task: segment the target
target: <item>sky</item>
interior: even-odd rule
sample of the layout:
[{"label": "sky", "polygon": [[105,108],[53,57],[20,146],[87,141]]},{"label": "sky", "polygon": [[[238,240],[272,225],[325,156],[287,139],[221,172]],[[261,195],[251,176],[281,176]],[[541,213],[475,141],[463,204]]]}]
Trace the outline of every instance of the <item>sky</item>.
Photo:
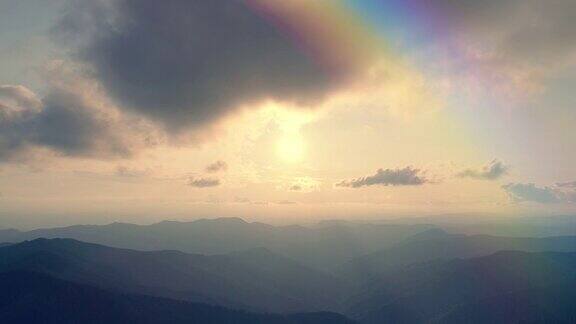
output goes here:
[{"label": "sky", "polygon": [[22,227],[119,221],[145,223],[168,219],[233,216],[279,222],[334,218],[357,219],[442,214],[552,215],[576,212],[576,96],[576,2],[569,0],[292,0],[288,1],[260,0],[0,0],[0,225]]}]

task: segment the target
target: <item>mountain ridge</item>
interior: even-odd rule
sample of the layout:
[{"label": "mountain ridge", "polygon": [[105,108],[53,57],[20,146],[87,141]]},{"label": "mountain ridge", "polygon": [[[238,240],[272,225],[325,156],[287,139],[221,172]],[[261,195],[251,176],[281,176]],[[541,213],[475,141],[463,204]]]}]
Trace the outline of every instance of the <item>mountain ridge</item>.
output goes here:
[{"label": "mountain ridge", "polygon": [[310,324],[335,323],[349,324],[354,323],[340,314],[324,312],[280,315],[276,314],[260,314],[228,309],[221,307],[143,295],[117,293],[85,285],[70,282],[33,272],[16,271],[0,274],[0,284],[3,288],[0,292],[0,323],[15,324],[25,323],[29,324],[52,323],[66,324],[79,323],[104,323],[119,324],[123,323],[162,324],[198,323],[213,324],[229,323],[240,324],[289,324],[306,323]]},{"label": "mountain ridge", "polygon": [[219,218],[217,219],[202,219],[189,222],[166,221],[149,225],[140,225],[121,223],[114,223],[106,225],[79,225],[35,230],[24,232],[18,231],[0,232],[0,242],[19,242],[42,237],[47,238],[71,238],[86,242],[96,243],[113,247],[152,251],[157,250],[178,250],[189,253],[204,254],[222,254],[242,250],[265,247],[276,253],[286,256],[308,266],[321,270],[330,271],[351,258],[360,256],[390,246],[417,233],[432,228],[428,225],[371,225],[340,222],[309,227],[299,226],[277,226],[256,222],[247,222],[239,218]]},{"label": "mountain ridge", "polygon": [[177,251],[139,251],[109,247],[70,239],[46,239],[42,238],[7,246],[0,248],[0,271],[15,270],[34,270],[63,279],[96,285],[102,288],[117,288],[128,292],[149,294],[198,302],[204,302],[259,311],[282,312],[290,312],[314,310],[329,310],[336,305],[344,288],[335,277],[307,267],[287,258],[262,249],[245,252],[220,255],[209,255],[189,254]]}]

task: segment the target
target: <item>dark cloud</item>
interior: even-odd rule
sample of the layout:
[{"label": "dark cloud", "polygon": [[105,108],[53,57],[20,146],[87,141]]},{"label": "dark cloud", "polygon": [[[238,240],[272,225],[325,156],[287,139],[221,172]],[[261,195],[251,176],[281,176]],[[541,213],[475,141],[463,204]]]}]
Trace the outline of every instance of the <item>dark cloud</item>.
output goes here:
[{"label": "dark cloud", "polygon": [[220,160],[208,165],[205,169],[206,172],[211,173],[215,173],[223,171],[226,171],[228,168],[227,162]]},{"label": "dark cloud", "polygon": [[47,149],[59,155],[75,157],[110,158],[129,157],[142,147],[153,143],[151,132],[139,119],[127,119],[119,115],[118,111],[111,107],[97,94],[96,87],[85,80],[67,75],[60,71],[54,71],[48,84],[47,95],[41,100],[36,98],[31,91],[21,86],[3,86],[0,95],[0,161],[17,158],[34,149]]},{"label": "dark cloud", "polygon": [[45,105],[43,111],[33,119],[28,121],[27,129],[31,129],[35,131],[32,135],[32,139],[36,144],[52,148],[66,155],[77,156],[89,156],[95,154],[107,156],[130,156],[131,148],[112,128],[112,122],[109,117],[91,107],[89,102],[75,93],[66,91],[53,91],[44,99]]},{"label": "dark cloud", "polygon": [[189,179],[188,184],[189,185],[196,188],[205,188],[219,186],[220,184],[220,180],[216,178],[211,178],[207,177],[195,178],[193,177]]},{"label": "dark cloud", "polygon": [[114,0],[75,1],[56,30],[59,37],[76,50],[77,58],[89,66],[108,92],[123,105],[161,122],[171,130],[194,126],[202,126],[217,120],[244,105],[268,99],[298,103],[310,103],[319,99],[331,86],[330,78],[303,52],[265,19],[249,8],[244,1],[217,0],[203,1],[177,0]]},{"label": "dark cloud", "polygon": [[467,169],[457,174],[458,177],[463,178],[468,178],[484,180],[495,180],[499,179],[508,173],[509,167],[505,165],[501,162],[497,160],[494,160],[488,165],[479,170],[475,169]]},{"label": "dark cloud", "polygon": [[410,167],[406,167],[402,169],[378,169],[375,175],[355,179],[348,181],[343,181],[335,185],[337,186],[344,187],[358,188],[366,186],[378,185],[389,186],[410,186],[421,185],[429,182],[430,181],[420,174],[420,170]]},{"label": "dark cloud", "polygon": [[[126,157],[131,155],[134,148],[118,133],[111,129],[111,126],[106,119],[94,114],[73,97],[68,94],[59,94],[54,97],[48,98],[47,103],[39,113],[7,121],[0,121],[0,160],[8,159],[32,148],[46,148],[65,156],[104,157]],[[77,104],[69,107],[68,104]]]},{"label": "dark cloud", "polygon": [[548,203],[559,203],[564,201],[561,194],[553,188],[549,187],[538,187],[532,183],[525,184],[519,183],[511,183],[501,187],[510,195],[513,200],[520,202],[526,201],[529,202],[535,202],[547,204]]}]

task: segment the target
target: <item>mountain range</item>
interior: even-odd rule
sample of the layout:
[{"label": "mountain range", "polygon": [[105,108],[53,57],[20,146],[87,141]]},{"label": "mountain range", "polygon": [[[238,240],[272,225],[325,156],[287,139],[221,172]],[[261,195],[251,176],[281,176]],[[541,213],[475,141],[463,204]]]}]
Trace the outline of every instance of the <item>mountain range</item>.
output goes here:
[{"label": "mountain range", "polygon": [[[166,222],[145,226],[118,224],[99,226],[79,226],[23,232],[12,230],[3,232],[3,238],[11,235],[11,243],[0,244],[0,323],[40,323],[43,317],[49,323],[96,322],[203,323],[382,323],[572,323],[576,318],[576,299],[570,287],[576,286],[576,236],[540,237],[511,237],[450,233],[433,226],[376,225],[330,222],[310,227],[277,227],[233,218],[185,223]],[[307,257],[327,253],[331,256],[315,262],[303,257],[297,244],[309,244],[316,234],[315,242],[322,242],[321,247],[309,253]],[[57,236],[90,238],[94,241],[114,240],[131,248],[110,246]],[[337,249],[342,248],[346,251],[330,251],[329,242]],[[153,250],[153,246],[168,246],[172,248]],[[206,251],[202,253],[181,252],[190,250]]]},{"label": "mountain range", "polygon": [[296,262],[263,249],[256,249],[228,254],[207,256],[173,251],[138,251],[114,248],[68,239],[36,239],[0,248],[0,271],[12,271],[21,270],[38,272],[61,279],[81,283],[87,283],[100,288],[222,305],[230,307],[266,312],[290,312],[328,310],[332,309],[342,301],[345,286],[333,276],[301,265]]},{"label": "mountain range", "polygon": [[342,221],[325,221],[313,226],[276,226],[255,222],[247,222],[239,218],[218,218],[216,219],[202,219],[190,222],[165,221],[149,225],[139,225],[123,223],[114,223],[107,225],[84,225],[23,231],[12,229],[0,230],[0,242],[18,242],[40,238],[68,238],[115,247],[149,251],[164,250],[177,250],[190,253],[203,254],[219,254],[264,247],[274,252],[288,257],[308,266],[323,270],[331,270],[352,258],[389,247],[415,234],[434,227],[426,224],[413,225],[377,224],[366,224]]},{"label": "mountain range", "polygon": [[306,313],[286,315],[260,314],[228,309],[221,307],[149,296],[117,293],[86,285],[69,282],[34,272],[14,271],[0,274],[0,322],[7,324],[17,323],[36,324],[56,323],[61,324],[96,324],[100,323],[117,324],[131,323],[150,324],[187,324],[192,323],[215,324],[260,324],[264,323],[275,324],[352,324],[353,322],[340,315],[332,313]]},{"label": "mountain range", "polygon": [[[349,300],[350,308],[344,313],[363,323],[422,323],[435,322],[444,323],[481,322],[484,314],[494,313],[497,318],[498,308],[487,310],[492,305],[509,305],[510,311],[500,317],[510,316],[510,320],[496,323],[520,323],[523,317],[521,312],[515,313],[518,308],[530,306],[530,297],[535,296],[539,297],[533,301],[538,307],[532,310],[532,319],[537,323],[546,323],[557,315],[560,322],[574,319],[576,314],[576,299],[568,298],[574,294],[566,293],[556,295],[557,287],[573,287],[576,283],[576,274],[573,270],[576,266],[576,253],[547,252],[535,253],[512,251],[501,251],[488,256],[466,259],[438,260],[414,264],[373,280],[367,284]],[[546,307],[556,303],[566,309],[561,313],[546,311]],[[543,288],[543,294],[534,293]]]},{"label": "mountain range", "polygon": [[508,250],[531,252],[544,252],[548,251],[561,252],[576,252],[576,236],[565,236],[538,238],[524,237],[508,237],[485,235],[473,235],[451,234],[439,229],[432,229],[417,234],[389,248],[354,258],[342,265],[337,271],[341,277],[354,278],[358,281],[367,281],[381,276],[389,272],[407,265],[440,259],[469,258],[489,255],[499,251]]}]

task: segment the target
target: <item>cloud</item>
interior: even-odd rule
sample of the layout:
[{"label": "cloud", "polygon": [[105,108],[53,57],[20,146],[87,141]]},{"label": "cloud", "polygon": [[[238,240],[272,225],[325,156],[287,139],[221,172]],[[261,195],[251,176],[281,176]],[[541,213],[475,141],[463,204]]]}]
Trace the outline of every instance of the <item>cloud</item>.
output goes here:
[{"label": "cloud", "polygon": [[29,89],[22,86],[0,86],[0,162],[18,158],[31,150],[42,149],[50,151],[57,155],[75,157],[108,158],[123,158],[130,157],[143,147],[154,144],[153,136],[154,132],[140,119],[127,117],[119,113],[97,90],[97,84],[57,67],[50,71],[47,93],[40,101]]},{"label": "cloud", "polygon": [[322,98],[332,87],[333,80],[305,53],[296,44],[248,6],[244,1],[215,0],[207,1],[165,0],[75,1],[55,31],[61,41],[71,48],[81,62],[88,65],[110,95],[123,106],[162,123],[169,130],[175,131],[208,125],[237,110],[241,106],[271,99],[299,104],[309,104]]},{"label": "cloud", "polygon": [[469,178],[483,180],[495,180],[499,179],[507,174],[509,170],[509,167],[505,165],[501,162],[497,160],[492,160],[489,165],[485,166],[481,170],[473,169],[467,169],[457,174],[457,177],[464,178]]},{"label": "cloud", "polygon": [[40,100],[32,91],[25,87],[20,85],[0,85],[0,104],[3,110],[4,111],[9,109],[13,110],[17,110],[38,109],[42,104]]},{"label": "cloud", "polygon": [[298,203],[294,201],[284,200],[280,200],[282,201],[277,201],[276,204],[283,205],[294,205]]},{"label": "cloud", "polygon": [[220,180],[216,178],[205,177],[197,178],[191,177],[188,182],[188,186],[189,185],[196,188],[204,188],[215,187],[220,185]]},{"label": "cloud", "polygon": [[146,176],[150,174],[150,170],[140,170],[131,168],[124,166],[118,166],[115,171],[115,175],[119,177],[128,178],[138,178]]},{"label": "cloud", "polygon": [[241,197],[237,196],[234,198],[234,202],[237,203],[251,203],[251,200],[250,199],[246,197]]},{"label": "cloud", "polygon": [[[178,130],[207,125],[235,111],[240,106],[268,99],[301,103],[309,103],[320,99],[333,88],[333,80],[299,48],[305,44],[306,36],[296,40],[284,36],[289,33],[280,31],[250,6],[253,1],[212,0],[208,1],[165,0],[75,0],[54,32],[80,61],[89,65],[110,94],[126,106],[166,125],[167,129]],[[434,48],[450,57],[433,60],[433,64],[445,64],[447,60],[453,62],[458,74],[465,74],[457,82],[464,80],[470,73],[487,68],[489,73],[480,73],[492,89],[494,79],[505,83],[530,83],[532,78],[574,62],[576,49],[575,23],[576,2],[572,0],[506,0],[496,1],[460,0],[413,0],[405,18],[415,19],[408,29],[400,23],[398,33],[401,40],[419,39],[418,53],[429,53],[420,49]],[[442,41],[430,36],[429,30],[440,28]],[[390,73],[383,73],[393,83],[402,83],[402,77],[390,77]],[[424,22],[419,15],[424,10],[428,15]],[[337,59],[346,60],[346,50]],[[420,30],[423,35],[409,35]],[[342,38],[342,46],[350,45]],[[462,65],[477,67],[462,69]]]},{"label": "cloud", "polygon": [[[242,1],[219,0],[203,1],[171,0],[72,0],[60,22],[53,32],[74,59],[94,81],[95,85],[47,86],[46,96],[39,97],[23,86],[11,85],[0,86],[0,160],[6,160],[32,149],[46,149],[59,155],[102,158],[107,157],[123,158],[137,153],[141,147],[157,141],[155,136],[142,135],[142,119],[135,123],[134,115],[162,124],[166,131],[176,133],[183,130],[193,130],[211,125],[244,107],[266,100],[273,100],[307,105],[321,100],[337,86],[332,77],[328,75],[291,39]],[[500,73],[511,74],[514,81],[530,78],[532,74],[573,63],[576,57],[575,22],[576,1],[570,0],[513,0],[491,1],[461,0],[456,6],[454,0],[435,0],[433,6],[447,28],[445,38],[462,46],[470,57],[453,59],[457,66],[472,64],[480,70],[492,67],[486,75],[492,75],[508,84],[509,79],[501,77]],[[422,105],[420,101],[433,102],[427,94],[423,100],[414,100],[414,93],[436,92],[424,79],[404,77],[404,68],[397,73],[381,73],[394,91],[369,91],[373,93],[393,93],[396,99],[386,105],[404,108],[408,106],[428,107],[442,104]],[[492,174],[483,170],[465,170],[463,176],[491,179]],[[413,91],[412,83],[422,84],[423,91]],[[428,1],[415,0],[414,5],[430,5]],[[387,71],[394,67],[388,60],[384,60]],[[446,44],[431,37],[433,44]],[[457,69],[463,73],[476,69]],[[447,60],[430,60],[439,64]]]},{"label": "cloud", "polygon": [[355,179],[348,181],[342,181],[335,186],[343,187],[360,188],[360,187],[376,185],[391,186],[409,186],[422,185],[429,182],[426,178],[420,175],[420,170],[410,167],[406,167],[402,169],[378,169],[375,175]]},{"label": "cloud", "polygon": [[540,62],[554,60],[572,54],[576,47],[574,43],[575,37],[572,31],[576,28],[576,23],[573,18],[573,14],[576,10],[576,3],[571,0],[556,0],[552,1],[526,0],[483,1],[467,0],[460,1],[455,9],[451,0],[438,0],[444,10],[452,13],[451,20],[460,25],[467,27],[477,35],[481,35],[492,40],[498,52],[515,58],[533,62]]},{"label": "cloud", "polygon": [[557,187],[566,188],[576,188],[576,181],[570,181],[572,182],[567,182],[557,183],[556,185]]},{"label": "cloud", "polygon": [[501,187],[510,195],[510,196],[514,201],[521,202],[536,202],[545,204],[554,203],[559,203],[565,201],[562,194],[553,188],[549,187],[538,187],[532,183],[525,184],[519,183],[510,183]]},{"label": "cloud", "polygon": [[442,23],[451,26],[451,37],[459,44],[470,63],[482,68],[488,68],[495,77],[494,81],[505,76],[506,83],[524,90],[538,89],[547,75],[562,68],[576,63],[576,41],[574,12],[576,12],[576,2],[572,0],[555,0],[551,1],[531,0],[511,0],[491,1],[461,0],[456,2],[452,0],[436,0],[437,12],[442,13]]},{"label": "cloud", "polygon": [[295,177],[291,179],[291,182],[285,185],[285,190],[295,192],[300,192],[307,193],[319,190],[321,183],[321,179],[311,177],[301,176],[299,177]]},{"label": "cloud", "polygon": [[222,171],[226,171],[228,168],[227,162],[220,160],[208,165],[205,169],[206,172],[211,173],[217,173]]}]

